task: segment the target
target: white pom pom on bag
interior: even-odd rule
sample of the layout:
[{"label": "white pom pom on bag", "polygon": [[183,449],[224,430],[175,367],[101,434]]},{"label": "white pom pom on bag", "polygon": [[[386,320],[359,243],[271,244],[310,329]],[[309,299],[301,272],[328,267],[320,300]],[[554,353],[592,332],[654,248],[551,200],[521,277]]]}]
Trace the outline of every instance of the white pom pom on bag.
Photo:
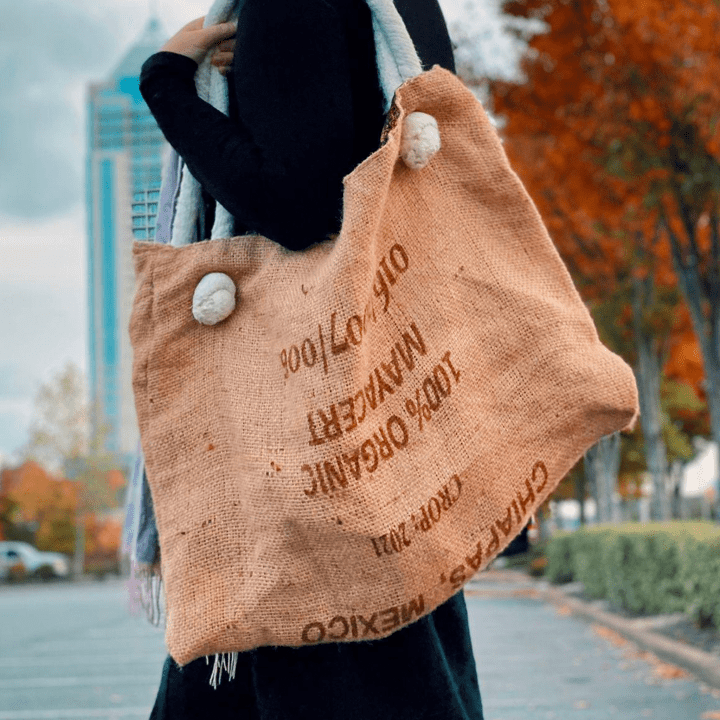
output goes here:
[{"label": "white pom pom on bag", "polygon": [[205,325],[214,325],[224,320],[231,314],[235,307],[236,288],[232,279],[224,273],[213,272],[206,275],[200,280],[194,292],[192,308],[193,315],[198,322]]},{"label": "white pom pom on bag", "polygon": [[405,118],[402,137],[401,156],[408,167],[414,170],[420,170],[426,167],[441,148],[440,136],[437,122],[434,117],[422,112],[412,112]]},{"label": "white pom pom on bag", "polygon": [[[167,610],[166,642],[178,664],[216,653],[216,670],[232,672],[236,652],[264,645],[296,646],[378,639],[417,621],[453,595],[511,542],[571,468],[602,436],[634,428],[640,411],[633,369],[601,343],[591,317],[527,193],[510,166],[497,133],[479,102],[457,77],[438,66],[424,73],[391,0],[371,0],[379,55],[392,56],[391,76],[397,80],[381,147],[345,178],[343,221],[339,236],[294,253],[259,235],[221,238],[176,247],[134,242],[137,287],[129,333],[134,348],[133,385],[144,454],[158,525]],[[237,307],[222,322],[209,326],[197,322],[188,308],[203,276],[220,272],[228,276],[238,291]],[[416,112],[435,118],[443,144],[437,152],[428,140],[424,169],[411,170],[403,140],[416,132],[426,143],[430,121],[406,121]]]}]

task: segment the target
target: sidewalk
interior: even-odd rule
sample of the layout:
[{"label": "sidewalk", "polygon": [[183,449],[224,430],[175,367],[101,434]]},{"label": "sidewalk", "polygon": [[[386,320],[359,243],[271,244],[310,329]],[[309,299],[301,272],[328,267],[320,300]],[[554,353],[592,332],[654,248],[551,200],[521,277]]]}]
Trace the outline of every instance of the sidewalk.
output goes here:
[{"label": "sidewalk", "polygon": [[680,667],[711,687],[720,691],[720,657],[678,640],[674,640],[661,633],[663,626],[674,623],[678,617],[673,615],[642,618],[628,618],[609,611],[606,604],[601,601],[589,602],[573,596],[567,589],[548,586],[540,590],[542,596],[549,601],[566,608],[573,614],[590,621],[599,623],[645,650],[653,653],[659,658]]},{"label": "sidewalk", "polygon": [[641,718],[660,720],[720,720],[720,690],[707,681],[720,676],[720,661],[703,665],[706,677],[699,678],[688,671],[698,672],[698,657],[686,646],[658,635],[666,643],[662,652],[653,643],[655,633],[638,621],[629,621],[565,595],[559,590],[516,571],[489,571],[480,574],[466,589],[470,624],[485,710],[485,720],[568,720],[576,718],[587,720],[635,720]]}]

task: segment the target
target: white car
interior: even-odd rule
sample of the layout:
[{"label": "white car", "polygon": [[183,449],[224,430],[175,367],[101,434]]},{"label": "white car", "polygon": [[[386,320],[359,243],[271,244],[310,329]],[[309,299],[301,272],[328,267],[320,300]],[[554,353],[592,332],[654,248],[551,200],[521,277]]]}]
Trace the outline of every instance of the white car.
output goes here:
[{"label": "white car", "polygon": [[8,580],[10,575],[10,568],[11,568],[9,560],[6,557],[4,553],[0,552],[0,581]]},{"label": "white car", "polygon": [[[68,557],[61,553],[40,551],[28,543],[17,541],[0,541],[0,567],[12,568],[18,565],[22,566],[26,576],[46,579],[53,578],[67,578],[70,574],[70,562]],[[0,578],[4,575],[0,568]]]}]

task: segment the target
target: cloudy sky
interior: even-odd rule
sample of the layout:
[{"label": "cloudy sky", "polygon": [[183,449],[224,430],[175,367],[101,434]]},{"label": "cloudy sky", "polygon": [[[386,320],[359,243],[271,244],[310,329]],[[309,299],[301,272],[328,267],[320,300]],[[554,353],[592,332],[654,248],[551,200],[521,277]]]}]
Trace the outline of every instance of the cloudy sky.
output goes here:
[{"label": "cloudy sky", "polygon": [[[86,246],[83,175],[85,156],[85,95],[88,82],[104,80],[146,26],[153,4],[153,0],[26,0],[5,4],[0,32],[0,63],[3,78],[0,88],[0,313],[0,459],[12,460],[12,454],[25,442],[35,394],[40,384],[59,372],[70,359],[86,370]],[[210,7],[210,0],[155,0],[154,6],[168,36]],[[487,8],[495,0],[473,0],[475,21],[481,35],[493,34],[498,39]],[[467,16],[466,0],[440,0],[450,24]],[[503,53],[488,53],[486,57],[499,57]]]}]

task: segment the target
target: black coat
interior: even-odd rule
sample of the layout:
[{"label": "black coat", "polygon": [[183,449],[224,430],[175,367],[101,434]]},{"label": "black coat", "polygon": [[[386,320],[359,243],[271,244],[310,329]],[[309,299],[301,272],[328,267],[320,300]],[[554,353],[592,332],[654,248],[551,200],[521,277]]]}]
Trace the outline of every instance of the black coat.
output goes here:
[{"label": "black coat", "polygon": [[[384,119],[382,94],[378,80],[370,12],[364,0],[246,0],[240,17],[230,86],[230,118],[197,97],[193,80],[197,64],[189,58],[172,53],[156,53],[143,66],[139,87],[162,132],[206,191],[235,217],[235,234],[260,233],[290,249],[299,250],[339,230],[342,218],[342,179],[378,147]],[[398,5],[425,68],[438,64],[454,72],[452,47],[437,0],[397,0]]]},{"label": "black coat", "polygon": [[160,687],[150,720],[483,720],[480,693],[468,628],[467,614],[463,594],[459,593],[427,616],[383,639],[371,641],[298,647],[263,647],[239,655],[236,678],[229,680],[226,675],[216,690],[209,683],[211,666],[202,658],[179,669],[169,656],[165,663]]}]

